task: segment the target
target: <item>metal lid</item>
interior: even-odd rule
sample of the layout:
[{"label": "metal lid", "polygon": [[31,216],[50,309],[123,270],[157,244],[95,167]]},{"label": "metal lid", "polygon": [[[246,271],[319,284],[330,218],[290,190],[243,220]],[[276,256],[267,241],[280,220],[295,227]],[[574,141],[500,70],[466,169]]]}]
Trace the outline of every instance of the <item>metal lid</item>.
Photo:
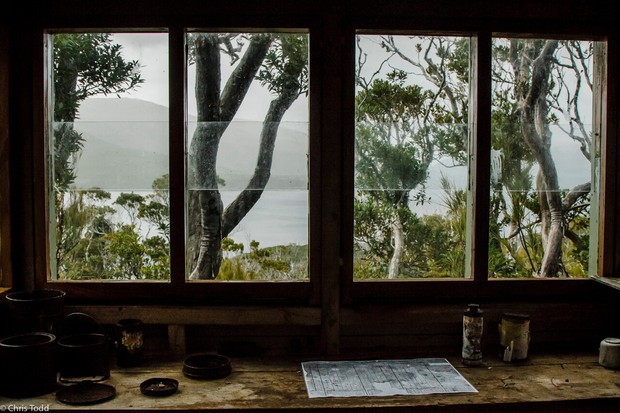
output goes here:
[{"label": "metal lid", "polygon": [[482,317],[483,313],[484,312],[480,309],[479,304],[468,304],[468,308],[465,310],[464,315],[471,317]]},{"label": "metal lid", "polygon": [[502,315],[502,319],[504,319],[517,322],[522,321],[529,321],[530,319],[529,315],[520,313],[503,313]]},{"label": "metal lid", "polygon": [[604,344],[610,345],[613,346],[620,346],[620,338],[613,338],[609,337],[611,338],[606,338],[603,340]]},{"label": "metal lid", "polygon": [[90,382],[83,382],[78,384],[69,386],[62,389],[57,392],[56,395],[57,400],[63,403],[73,405],[91,405],[101,403],[109,400],[115,397],[116,392],[114,387],[110,385]]}]

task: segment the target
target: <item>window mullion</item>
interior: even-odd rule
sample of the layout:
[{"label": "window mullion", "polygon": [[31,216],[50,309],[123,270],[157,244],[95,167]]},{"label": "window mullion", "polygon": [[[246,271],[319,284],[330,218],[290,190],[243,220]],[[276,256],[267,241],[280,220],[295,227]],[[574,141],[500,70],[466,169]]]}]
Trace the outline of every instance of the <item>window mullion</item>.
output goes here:
[{"label": "window mullion", "polygon": [[170,192],[170,252],[171,282],[176,285],[182,285],[185,281],[185,250],[184,246],[185,228],[184,210],[185,206],[185,120],[185,71],[186,61],[185,32],[183,28],[175,26],[170,28],[169,33],[169,154]]},{"label": "window mullion", "polygon": [[468,212],[469,221],[468,230],[468,238],[469,245],[467,249],[466,277],[482,283],[488,279],[489,196],[490,186],[491,114],[491,32],[480,32],[477,37],[472,39],[471,79],[470,125],[470,172]]}]

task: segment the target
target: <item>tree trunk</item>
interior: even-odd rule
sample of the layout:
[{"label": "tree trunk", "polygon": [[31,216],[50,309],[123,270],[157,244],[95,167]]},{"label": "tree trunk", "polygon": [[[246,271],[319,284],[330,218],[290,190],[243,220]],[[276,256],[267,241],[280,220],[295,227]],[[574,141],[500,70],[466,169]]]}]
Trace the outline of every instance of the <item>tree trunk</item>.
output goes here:
[{"label": "tree trunk", "polygon": [[198,116],[198,125],[190,145],[188,182],[190,190],[188,218],[189,224],[187,245],[188,253],[188,266],[191,280],[214,279],[218,274],[222,259],[221,244],[222,239],[223,205],[218,187],[216,165],[220,139],[235,115],[256,75],[271,44],[273,38],[268,35],[259,35],[253,36],[246,51],[225,85],[224,89],[220,94],[220,39],[217,34],[201,34],[196,37],[194,47],[196,66],[196,96]]},{"label": "tree trunk", "polygon": [[224,212],[222,228],[222,237],[226,237],[239,223],[259,200],[270,178],[273,155],[275,144],[280,123],[285,113],[296,99],[299,95],[299,88],[293,85],[284,91],[279,97],[271,102],[268,112],[264,120],[261,133],[259,149],[256,166],[252,177],[246,187],[226,209]]},{"label": "tree trunk", "polygon": [[540,269],[536,275],[540,277],[556,277],[562,268],[561,256],[564,233],[562,202],[559,190],[557,171],[550,150],[550,134],[547,118],[548,112],[547,97],[550,73],[553,62],[553,55],[558,46],[559,42],[554,40],[548,40],[545,44],[540,53],[531,64],[531,72],[527,66],[530,62],[525,57],[516,78],[518,85],[529,85],[529,88],[520,93],[521,102],[521,129],[526,143],[533,153],[540,167],[539,176],[537,180],[537,190],[540,202],[542,223],[542,233],[544,253]]},{"label": "tree trunk", "polygon": [[397,210],[395,212],[393,220],[390,226],[392,231],[392,238],[394,250],[390,261],[388,273],[388,279],[396,279],[399,275],[402,259],[404,252],[404,228]]}]

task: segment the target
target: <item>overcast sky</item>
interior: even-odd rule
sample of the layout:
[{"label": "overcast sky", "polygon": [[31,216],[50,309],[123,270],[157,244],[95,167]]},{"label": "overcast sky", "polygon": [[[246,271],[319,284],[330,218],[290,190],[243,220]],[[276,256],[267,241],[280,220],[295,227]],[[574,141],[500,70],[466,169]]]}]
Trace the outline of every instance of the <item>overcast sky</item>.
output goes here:
[{"label": "overcast sky", "polygon": [[[141,74],[145,81],[138,89],[120,96],[146,100],[168,107],[168,33],[130,33],[126,34],[116,33],[113,37],[114,42],[122,45],[122,54],[126,60],[139,60],[141,67]],[[272,96],[256,82],[251,88],[237,114],[237,120],[247,120],[262,121]],[[308,122],[308,99],[301,95],[284,117],[284,121],[303,122]],[[190,115],[196,115],[195,97],[193,93],[195,75],[194,66],[189,66],[188,71],[188,111]],[[224,83],[232,69],[225,57],[222,61],[222,75]]]},{"label": "overcast sky", "polygon": [[[123,46],[122,52],[126,60],[139,60],[141,67],[141,73],[145,81],[138,89],[128,94],[122,95],[156,103],[168,107],[168,35],[164,33],[138,33],[124,34],[116,33],[113,40]],[[565,145],[554,145],[563,152],[560,159],[572,159],[566,169],[560,166],[560,174],[564,179],[568,179],[571,185],[582,182],[575,182],[586,180],[589,175],[589,164],[576,149],[575,143],[558,136]],[[236,119],[243,120],[262,121],[272,96],[256,82],[251,88],[237,114]],[[377,36],[363,36],[364,50],[369,52],[369,56],[366,69],[371,73],[377,70],[377,66],[387,56],[379,44]],[[301,96],[285,116],[285,121],[308,122],[308,99]],[[193,92],[195,74],[192,65],[188,69],[188,111],[190,115],[195,115],[195,98]],[[222,58],[222,75],[224,83],[231,70],[227,58]],[[390,66],[385,66],[384,71],[391,70]]]}]

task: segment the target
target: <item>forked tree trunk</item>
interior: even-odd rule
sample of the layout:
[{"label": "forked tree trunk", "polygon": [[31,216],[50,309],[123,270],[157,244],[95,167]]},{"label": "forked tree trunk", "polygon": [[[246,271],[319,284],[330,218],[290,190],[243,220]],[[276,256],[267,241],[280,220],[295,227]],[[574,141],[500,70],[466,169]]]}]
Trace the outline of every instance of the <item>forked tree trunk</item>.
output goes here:
[{"label": "forked tree trunk", "polygon": [[[560,42],[553,40],[548,40],[537,57],[525,54],[516,76],[517,87],[523,88],[523,84],[530,86],[519,93],[521,113],[520,119],[523,136],[528,146],[532,151],[540,168],[539,176],[537,178],[537,190],[540,202],[542,225],[542,234],[544,254],[541,265],[536,276],[543,277],[556,277],[562,269],[562,243],[564,236],[564,231],[562,201],[559,189],[557,170],[550,149],[550,133],[547,119],[549,108],[546,100],[549,89],[549,80],[551,69],[554,63],[553,56]],[[527,58],[536,58],[530,62]]]},{"label": "forked tree trunk", "polygon": [[220,139],[235,115],[262,63],[272,41],[270,36],[254,36],[240,62],[231,75],[222,92],[220,92],[221,73],[220,68],[220,40],[217,34],[203,34],[196,37],[194,47],[196,66],[196,82],[197,120],[198,124],[191,143],[189,157],[189,195],[188,268],[190,268],[190,279],[214,279],[217,275],[221,264],[222,254],[221,250],[223,205],[218,187],[216,166]]}]

